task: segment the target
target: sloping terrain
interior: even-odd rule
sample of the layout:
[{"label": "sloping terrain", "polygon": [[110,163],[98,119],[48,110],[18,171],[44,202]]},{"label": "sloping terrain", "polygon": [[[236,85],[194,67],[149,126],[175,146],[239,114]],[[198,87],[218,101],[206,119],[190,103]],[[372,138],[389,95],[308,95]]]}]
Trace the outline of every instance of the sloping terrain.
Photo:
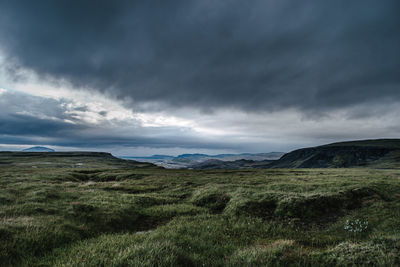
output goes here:
[{"label": "sloping terrain", "polygon": [[386,168],[400,168],[400,139],[380,139],[378,140],[369,140],[346,142],[336,143],[315,147],[299,149],[286,154],[276,161],[267,166],[269,167],[274,168],[321,168],[344,167],[363,167]]}]

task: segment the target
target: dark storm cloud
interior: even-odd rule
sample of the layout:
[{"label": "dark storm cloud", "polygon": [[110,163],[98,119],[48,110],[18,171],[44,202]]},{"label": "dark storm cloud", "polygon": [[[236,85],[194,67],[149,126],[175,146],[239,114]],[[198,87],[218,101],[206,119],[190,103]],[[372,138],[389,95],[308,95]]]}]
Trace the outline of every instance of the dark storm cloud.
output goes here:
[{"label": "dark storm cloud", "polygon": [[63,133],[70,131],[75,131],[81,128],[61,121],[57,121],[48,119],[41,119],[30,115],[8,114],[5,116],[0,116],[0,122],[1,134],[8,135],[15,135],[38,136],[45,137],[52,136],[56,136],[62,132]]},{"label": "dark storm cloud", "polygon": [[357,104],[393,100],[400,101],[400,4],[398,0],[377,1],[373,0],[333,1],[309,0],[302,1],[274,0],[241,1],[237,0],[219,1],[204,0],[194,1],[183,0],[159,1],[81,1],[59,0],[17,1],[0,1],[0,44],[10,63],[9,68],[25,67],[33,70],[43,77],[68,80],[77,86],[89,87],[104,91],[111,91],[120,98],[130,98],[137,102],[156,101],[171,106],[189,106],[202,108],[233,107],[248,110],[266,110],[295,107],[305,110],[325,110]]},{"label": "dark storm cloud", "polygon": [[[84,125],[75,119],[67,112],[66,105],[68,103],[63,100],[57,100],[33,96],[20,93],[14,93],[6,92],[0,95],[0,137],[2,143],[12,142],[12,140],[37,140],[39,137],[43,139],[50,138],[55,138],[59,136],[64,136],[73,135],[83,130],[90,128],[90,125]],[[65,122],[66,119],[71,122]]]}]

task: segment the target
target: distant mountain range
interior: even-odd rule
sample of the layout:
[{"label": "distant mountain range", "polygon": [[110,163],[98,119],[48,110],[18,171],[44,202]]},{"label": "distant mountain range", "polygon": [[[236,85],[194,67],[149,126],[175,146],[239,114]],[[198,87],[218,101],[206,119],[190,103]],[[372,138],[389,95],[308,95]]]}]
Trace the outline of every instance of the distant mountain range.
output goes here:
[{"label": "distant mountain range", "polygon": [[39,146],[33,146],[35,147],[31,147],[26,149],[21,150],[24,152],[55,152],[55,150],[50,148]]},{"label": "distant mountain range", "polygon": [[188,168],[193,169],[245,169],[262,168],[266,168],[272,163],[276,161],[274,160],[260,160],[262,161],[250,160],[243,159],[232,161],[224,161],[212,159],[201,162],[193,164],[189,166],[188,167]]},{"label": "distant mountain range", "polygon": [[155,155],[148,157],[122,157],[120,158],[134,160],[144,162],[149,162],[167,168],[197,168],[196,165],[208,161],[216,163],[219,162],[228,162],[242,160],[253,161],[276,160],[286,153],[280,152],[271,152],[269,153],[253,153],[231,154],[220,154],[216,155],[200,154],[184,154],[176,156],[162,155]]},{"label": "distant mountain range", "polygon": [[[288,153],[277,152],[250,154],[252,153],[211,155],[203,154],[183,154],[178,156],[162,155],[154,155],[150,157],[122,157],[120,158],[144,162],[149,162],[167,168],[211,169],[240,169],[263,168],[330,168],[353,167],[390,168],[400,168],[400,139],[377,139],[375,140],[365,140],[334,143],[320,146],[299,149]],[[25,152],[54,152],[54,150],[46,147],[37,146],[22,150]]]}]

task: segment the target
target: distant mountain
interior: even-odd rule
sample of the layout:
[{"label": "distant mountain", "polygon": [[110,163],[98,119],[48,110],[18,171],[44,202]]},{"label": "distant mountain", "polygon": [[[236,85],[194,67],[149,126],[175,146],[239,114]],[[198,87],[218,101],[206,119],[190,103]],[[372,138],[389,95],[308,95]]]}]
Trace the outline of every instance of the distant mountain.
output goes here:
[{"label": "distant mountain", "polygon": [[364,167],[387,168],[400,167],[400,139],[379,139],[375,140],[367,140],[344,142],[336,143],[315,147],[299,149],[286,154],[276,161],[267,166],[270,168],[307,168],[350,167]]},{"label": "distant mountain", "polygon": [[242,169],[263,168],[267,168],[270,164],[274,162],[274,160],[264,160],[260,161],[248,160],[243,159],[232,161],[225,161],[213,159],[210,159],[205,161],[188,166],[189,169]]},{"label": "distant mountain", "polygon": [[219,154],[215,155],[199,154],[183,154],[178,156],[173,160],[178,160],[178,161],[183,159],[187,160],[187,159],[200,161],[204,161],[210,159],[216,159],[224,161],[231,161],[243,159],[248,160],[274,160],[278,159],[284,155],[286,153],[280,152],[270,152],[268,153],[253,153],[231,154]]},{"label": "distant mountain", "polygon": [[148,157],[120,157],[126,159],[131,159],[144,162],[150,162],[166,168],[200,168],[202,162],[210,161],[210,163],[214,161],[216,163],[220,161],[225,162],[237,161],[239,162],[222,165],[227,168],[234,168],[231,166],[241,165],[239,160],[260,161],[265,161],[276,160],[286,153],[280,152],[271,152],[269,153],[257,153],[227,154],[222,154],[212,155],[196,153],[194,154],[182,154],[177,156],[159,155],[155,155]]},{"label": "distant mountain", "polygon": [[24,152],[54,152],[56,151],[50,148],[39,146],[34,146],[36,147],[32,147],[25,149],[21,150]]},{"label": "distant mountain", "polygon": [[151,155],[153,156],[143,157],[136,157],[124,156],[120,158],[129,159],[133,159],[150,160],[159,160],[170,159],[174,158],[174,156],[166,155]]},{"label": "distant mountain", "polygon": [[196,153],[194,154],[182,154],[177,156],[176,158],[186,158],[195,159],[209,157],[213,157],[211,156],[206,154],[202,154]]}]

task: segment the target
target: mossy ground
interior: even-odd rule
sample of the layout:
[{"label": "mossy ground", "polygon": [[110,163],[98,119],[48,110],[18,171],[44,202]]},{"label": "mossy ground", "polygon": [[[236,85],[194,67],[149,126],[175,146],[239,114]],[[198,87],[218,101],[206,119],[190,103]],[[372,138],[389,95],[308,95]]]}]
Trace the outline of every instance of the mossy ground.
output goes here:
[{"label": "mossy ground", "polygon": [[[196,171],[192,170],[167,170],[132,165],[91,163],[82,168],[73,168],[63,164],[59,157],[56,165],[49,163],[36,168],[26,158],[23,165],[13,164],[0,166],[0,265],[5,266],[204,266],[331,266],[373,265],[395,266],[400,264],[400,170],[348,169],[293,169]],[[359,219],[368,221],[368,228],[359,233],[350,232],[344,229],[345,221]]]}]

